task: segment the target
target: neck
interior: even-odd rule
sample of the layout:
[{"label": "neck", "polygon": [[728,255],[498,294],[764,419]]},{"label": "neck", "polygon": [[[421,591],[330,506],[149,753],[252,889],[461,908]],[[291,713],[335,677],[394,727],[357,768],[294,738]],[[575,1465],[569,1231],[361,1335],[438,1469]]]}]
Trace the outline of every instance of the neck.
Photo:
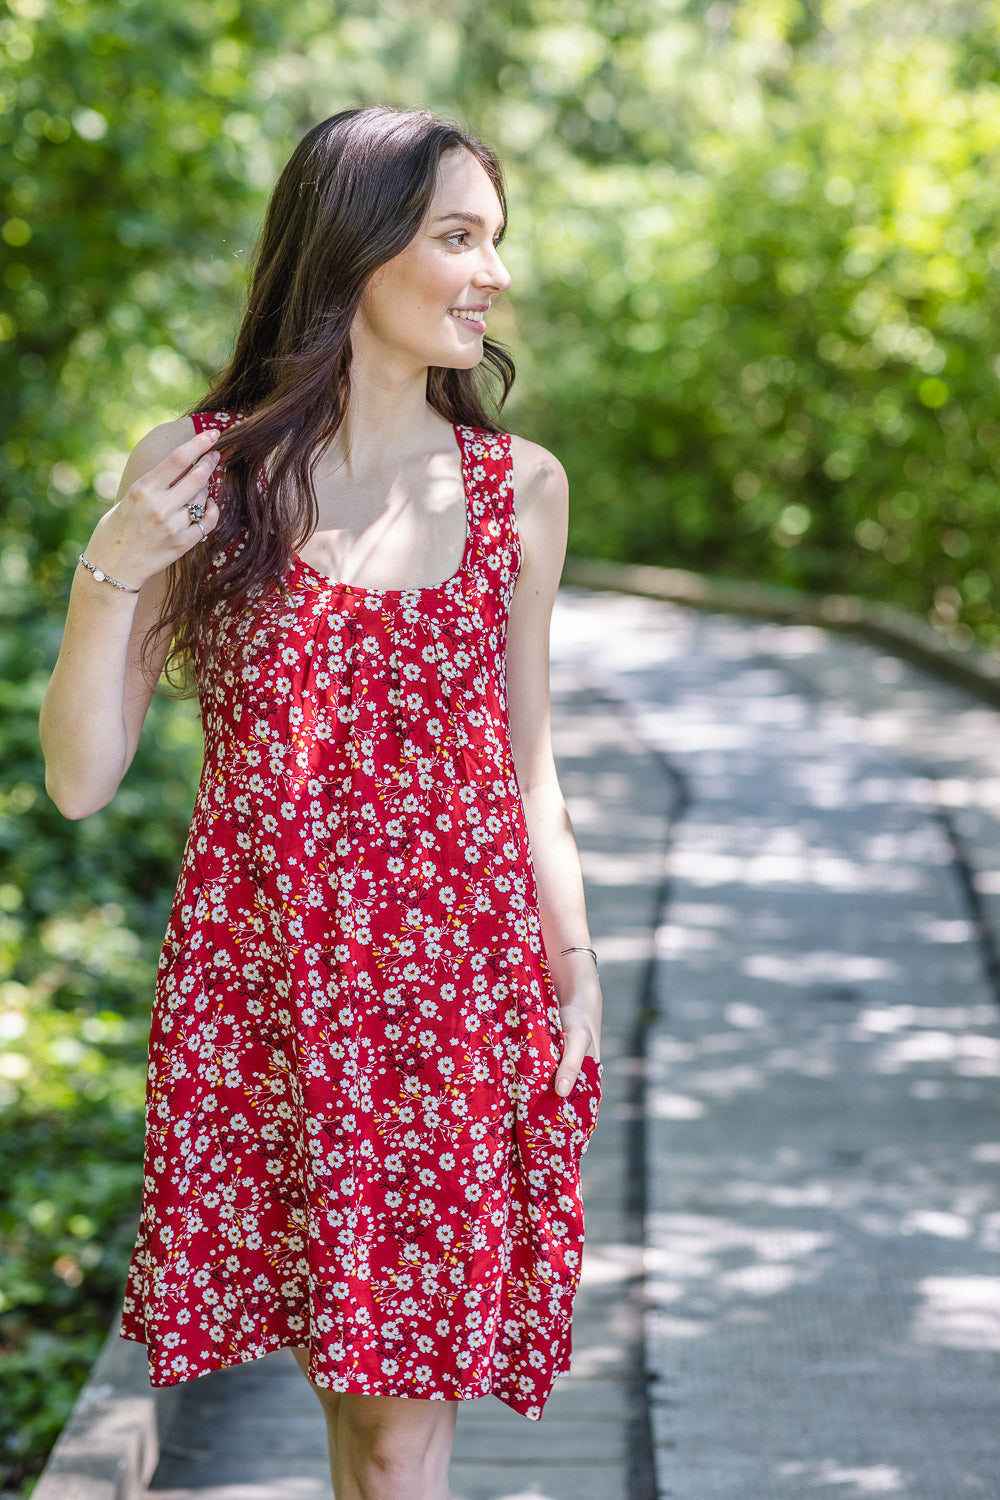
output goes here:
[{"label": "neck", "polygon": [[402,366],[389,361],[366,359],[363,350],[353,350],[350,371],[350,395],[342,423],[329,448],[327,456],[349,476],[362,475],[426,446],[429,440],[438,434],[444,420],[428,406],[426,398],[427,366],[413,363]]}]

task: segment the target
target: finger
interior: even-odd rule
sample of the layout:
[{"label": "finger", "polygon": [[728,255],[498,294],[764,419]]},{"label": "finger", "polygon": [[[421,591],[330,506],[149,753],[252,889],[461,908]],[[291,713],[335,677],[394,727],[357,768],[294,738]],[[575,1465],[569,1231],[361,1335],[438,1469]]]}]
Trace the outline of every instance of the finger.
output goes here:
[{"label": "finger", "polygon": [[220,519],[220,512],[218,507],[213,501],[206,501],[204,514],[201,518],[201,524],[206,534],[210,534],[216,527]]},{"label": "finger", "polygon": [[576,1083],[587,1049],[588,1042],[585,1035],[574,1032],[565,1034],[563,1052],[557,1070],[555,1082],[555,1091],[564,1098],[571,1093]]},{"label": "finger", "polygon": [[157,481],[162,481],[165,487],[169,487],[183,477],[202,456],[214,449],[221,432],[217,429],[211,428],[198,433],[180,445],[149,473],[149,477],[155,476]]},{"label": "finger", "polygon": [[170,485],[167,492],[171,506],[186,506],[196,502],[203,496],[220,460],[218,452],[214,450],[201,456],[189,470]]},{"label": "finger", "polygon": [[202,519],[202,523],[207,532],[213,531],[218,524],[221,517],[221,513],[219,507],[213,500],[207,499],[205,503],[205,513]]},{"label": "finger", "polygon": [[213,528],[209,523],[208,511],[200,523],[191,522],[181,533],[180,540],[183,544],[185,553],[193,551],[210,539]]},{"label": "finger", "polygon": [[171,479],[168,468],[177,454],[170,456],[164,463],[149,471],[132,485],[126,497],[130,503],[149,510],[154,514],[165,517],[178,505],[190,503],[201,489],[207,485],[219,461],[217,452],[213,450],[201,453],[183,475],[175,474]]},{"label": "finger", "polygon": [[[203,514],[198,518],[206,534],[210,534],[217,526],[221,518],[221,513],[218,504],[203,491],[200,496],[196,497],[197,501],[203,508]],[[190,523],[195,526],[196,531],[195,517],[190,514],[195,502],[191,502],[182,513]]]},{"label": "finger", "polygon": [[192,515],[192,511],[198,499],[193,499],[186,505],[181,505],[180,510],[172,511],[167,523],[178,537],[187,537],[187,531],[191,531],[190,540],[201,541],[201,533],[198,529],[199,522],[206,535],[219,525],[220,513],[215,501],[208,499],[202,489],[200,504],[204,507],[204,513],[196,520]]},{"label": "finger", "polygon": [[174,534],[177,541],[193,546],[206,539],[218,525],[219,513],[217,509],[206,508],[204,515],[198,521],[184,510],[174,520]]}]

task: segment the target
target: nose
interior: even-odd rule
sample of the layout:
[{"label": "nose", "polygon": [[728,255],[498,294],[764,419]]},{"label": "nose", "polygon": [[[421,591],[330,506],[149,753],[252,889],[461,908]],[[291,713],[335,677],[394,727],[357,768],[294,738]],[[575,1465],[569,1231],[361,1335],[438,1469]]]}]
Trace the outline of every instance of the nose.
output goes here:
[{"label": "nose", "polygon": [[486,262],[480,272],[474,279],[478,285],[495,287],[497,294],[507,290],[512,283],[512,279],[501,258],[497,247],[491,246]]}]

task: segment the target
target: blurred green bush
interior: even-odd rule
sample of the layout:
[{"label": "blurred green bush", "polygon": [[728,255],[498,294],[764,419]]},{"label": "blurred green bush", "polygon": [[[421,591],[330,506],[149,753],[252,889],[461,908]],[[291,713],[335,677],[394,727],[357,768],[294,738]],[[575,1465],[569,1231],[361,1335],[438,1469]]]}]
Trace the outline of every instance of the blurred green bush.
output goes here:
[{"label": "blurred green bush", "polygon": [[728,30],[713,40],[692,16],[678,17],[641,49],[648,101],[657,69],[676,69],[670,108],[658,121],[654,108],[628,132],[636,96],[609,80],[609,119],[629,141],[628,164],[604,166],[580,152],[539,196],[553,233],[537,235],[531,303],[549,311],[530,324],[532,408],[546,441],[565,458],[575,477],[572,547],[580,552],[883,598],[926,615],[957,646],[1000,644],[995,596],[1000,440],[997,316],[1000,279],[1000,99],[995,6],[932,9],[832,3],[817,8],[828,24],[806,26],[804,6],[767,3],[728,8]]},{"label": "blurred green bush", "polygon": [[132,1235],[140,1175],[144,1048],[156,957],[191,803],[200,749],[194,707],[157,700],[137,759],[113,807],[79,824],[64,822],[44,794],[36,722],[77,554],[113,494],[127,450],[149,426],[186,408],[222,360],[235,327],[244,269],[269,186],[292,144],[313,120],[358,102],[430,105],[472,126],[499,147],[509,168],[511,224],[504,252],[515,283],[491,318],[520,365],[508,423],[558,453],[573,484],[572,551],[884,597],[925,614],[957,645],[998,643],[994,589],[1000,418],[997,414],[1000,142],[997,0],[713,0],[438,0],[200,0],[10,0],[0,20],[0,378],[8,408],[0,450],[3,741],[0,745],[0,1222],[4,1243],[0,1315],[0,1431],[6,1487],[30,1486],[115,1309]]}]

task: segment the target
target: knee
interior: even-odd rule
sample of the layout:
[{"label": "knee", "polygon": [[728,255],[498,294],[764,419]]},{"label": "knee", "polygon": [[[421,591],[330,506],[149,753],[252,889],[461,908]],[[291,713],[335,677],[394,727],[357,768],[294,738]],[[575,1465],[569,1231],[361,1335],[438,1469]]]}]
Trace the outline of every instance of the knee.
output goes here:
[{"label": "knee", "polygon": [[403,1430],[392,1413],[373,1412],[362,1402],[349,1402],[345,1413],[346,1421],[342,1430],[347,1439],[353,1457],[361,1467],[374,1471],[388,1478],[402,1476],[404,1472],[411,1470],[423,1447],[412,1431]]},{"label": "knee", "polygon": [[359,1434],[353,1427],[342,1441],[341,1461],[344,1471],[353,1475],[363,1494],[377,1496],[411,1493],[413,1482],[422,1476],[425,1461],[397,1441],[393,1435],[382,1432]]},{"label": "knee", "polygon": [[455,1413],[437,1402],[431,1412],[425,1410],[431,1403],[423,1402],[346,1396],[339,1431],[347,1449],[342,1456],[357,1475],[364,1474],[377,1481],[376,1493],[393,1494],[407,1488],[417,1477],[432,1478],[449,1461]]}]

